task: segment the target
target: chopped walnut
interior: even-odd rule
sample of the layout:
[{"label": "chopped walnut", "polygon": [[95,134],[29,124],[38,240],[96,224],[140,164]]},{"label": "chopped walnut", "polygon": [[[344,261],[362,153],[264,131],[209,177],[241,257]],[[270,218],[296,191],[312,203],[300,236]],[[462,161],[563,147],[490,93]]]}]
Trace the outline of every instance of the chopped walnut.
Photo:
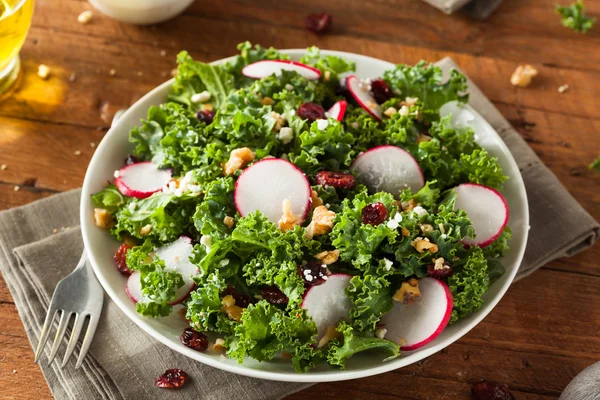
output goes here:
[{"label": "chopped walnut", "polygon": [[424,134],[419,134],[416,140],[417,144],[424,142],[427,142],[432,140],[432,137],[428,135]]},{"label": "chopped walnut", "polygon": [[114,222],[112,214],[107,210],[105,209],[99,208],[95,208],[94,211],[94,217],[96,226],[100,227],[101,228],[106,229],[110,228],[113,224]]},{"label": "chopped walnut", "polygon": [[384,338],[387,333],[387,329],[383,328],[378,328],[380,329],[376,329],[375,334],[376,337],[380,339],[384,339]]},{"label": "chopped walnut", "polygon": [[445,264],[445,261],[443,257],[438,257],[440,258],[435,259],[434,264],[434,269],[436,270],[440,270],[449,268],[449,266]]},{"label": "chopped walnut", "polygon": [[410,199],[410,200],[406,202],[402,202],[401,205],[403,211],[410,211],[414,209],[418,204],[414,199]]},{"label": "chopped walnut", "polygon": [[291,203],[289,199],[285,199],[282,204],[283,212],[282,216],[278,222],[279,229],[284,232],[293,229],[295,225],[299,225],[302,221],[301,217],[294,214],[291,210]]},{"label": "chopped walnut", "polygon": [[238,170],[245,167],[249,163],[254,160],[255,156],[255,152],[246,147],[236,149],[231,152],[230,157],[226,164],[224,166],[224,171],[225,175],[230,175],[234,173]]},{"label": "chopped walnut", "polygon": [[435,243],[429,242],[431,241],[427,238],[417,237],[411,242],[411,244],[419,253],[423,253],[426,249],[430,251],[428,252],[435,253],[439,251],[438,247]]},{"label": "chopped walnut", "polygon": [[511,85],[521,87],[526,87],[530,85],[532,78],[536,76],[538,72],[535,68],[530,65],[526,64],[527,65],[519,65],[513,73],[511,77]]},{"label": "chopped walnut", "polygon": [[328,265],[335,263],[338,259],[340,254],[340,250],[335,249],[337,250],[328,251],[324,251],[319,253],[315,255],[315,258],[320,259],[323,264]]},{"label": "chopped walnut", "polygon": [[411,106],[415,105],[418,101],[419,99],[416,97],[406,97],[405,100],[400,103],[402,105]]},{"label": "chopped walnut", "polygon": [[150,233],[152,229],[152,225],[150,224],[148,224],[140,228],[140,235],[142,236],[146,236]]},{"label": "chopped walnut", "polygon": [[239,322],[241,319],[243,308],[235,305],[235,299],[230,295],[226,295],[221,302],[223,309],[232,320]]},{"label": "chopped walnut", "polygon": [[428,224],[421,224],[419,226],[423,234],[430,233],[434,231],[434,229],[432,225]]},{"label": "chopped walnut", "polygon": [[272,105],[274,104],[274,100],[270,97],[265,97],[259,100],[262,105]]},{"label": "chopped walnut", "polygon": [[322,199],[318,196],[318,193],[314,190],[312,190],[311,195],[311,204],[313,208],[323,205]]},{"label": "chopped walnut", "polygon": [[311,239],[315,236],[318,236],[328,232],[333,228],[333,221],[335,217],[335,212],[328,210],[326,206],[322,205],[315,208],[313,212],[312,220],[306,230],[305,238]]},{"label": "chopped walnut", "polygon": [[213,104],[207,103],[203,104],[202,104],[200,108],[202,112],[203,111],[213,111],[214,109],[212,105]]},{"label": "chopped walnut", "polygon": [[406,237],[411,236],[410,232],[407,228],[403,227],[402,226],[401,231],[402,235]]},{"label": "chopped walnut", "polygon": [[340,338],[342,337],[342,334],[336,330],[335,326],[328,326],[326,332],[323,337],[319,340],[317,347],[320,348],[324,346],[330,341],[333,339]]},{"label": "chopped walnut", "polygon": [[324,81],[329,81],[331,77],[331,72],[328,70],[326,70],[324,74]]},{"label": "chopped walnut", "polygon": [[273,111],[270,115],[275,121],[275,123],[272,129],[273,131],[278,132],[280,131],[283,126],[284,126],[286,121],[285,117],[278,113]]},{"label": "chopped walnut", "polygon": [[418,279],[412,278],[407,281],[403,282],[400,288],[395,292],[393,296],[393,300],[407,304],[412,304],[416,298],[421,296],[420,291],[418,285]]},{"label": "chopped walnut", "polygon": [[397,109],[393,107],[389,107],[382,113],[385,115],[389,117],[391,117],[395,114],[397,113]]},{"label": "chopped walnut", "polygon": [[226,350],[224,346],[225,342],[223,338],[219,338],[215,340],[215,343],[209,346],[209,351],[213,353],[219,353],[224,354]]},{"label": "chopped walnut", "polygon": [[223,222],[227,227],[231,228],[234,226],[235,222],[234,218],[233,218],[230,216],[225,216]]}]

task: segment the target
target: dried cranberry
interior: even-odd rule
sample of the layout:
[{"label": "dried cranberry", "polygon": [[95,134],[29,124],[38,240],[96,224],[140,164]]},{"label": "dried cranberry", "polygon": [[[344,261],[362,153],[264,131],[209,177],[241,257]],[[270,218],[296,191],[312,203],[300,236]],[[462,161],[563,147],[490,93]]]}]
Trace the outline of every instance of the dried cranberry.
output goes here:
[{"label": "dried cranberry", "polygon": [[201,110],[203,111],[199,111],[196,113],[196,117],[200,122],[204,122],[207,126],[208,125],[212,123],[216,112],[207,110]]},{"label": "dried cranberry", "polygon": [[323,284],[327,279],[327,275],[329,275],[329,272],[325,264],[315,261],[309,261],[298,267],[298,274],[302,277],[305,282],[306,286],[315,286]]},{"label": "dried cranberry", "polygon": [[208,340],[207,336],[200,332],[196,331],[190,327],[184,329],[183,333],[180,337],[181,343],[188,347],[197,351],[203,352],[207,349],[208,345]]},{"label": "dried cranberry", "polygon": [[247,295],[240,292],[233,287],[232,286],[228,286],[226,290],[222,293],[221,292],[221,297],[226,297],[224,296],[230,295],[234,298],[235,302],[235,305],[242,308],[246,308],[250,303],[251,302],[251,298]]},{"label": "dried cranberry", "polygon": [[133,246],[124,243],[120,245],[120,246],[114,255],[113,258],[117,268],[121,273],[127,276],[131,275],[133,273],[129,268],[126,263],[126,254]]},{"label": "dried cranberry", "polygon": [[125,160],[124,159],[124,164],[126,165],[130,165],[139,162],[139,159],[133,155],[129,154]]},{"label": "dried cranberry", "polygon": [[298,117],[303,119],[307,119],[310,121],[315,121],[318,119],[325,119],[325,110],[320,105],[313,103],[304,103],[298,108],[297,113]]},{"label": "dried cranberry", "polygon": [[155,385],[161,388],[174,389],[182,387],[187,381],[189,377],[188,377],[187,373],[180,369],[170,369],[165,371],[165,373],[159,377],[155,379]]},{"label": "dried cranberry", "polygon": [[472,387],[472,394],[475,400],[515,400],[507,385],[486,381],[485,381],[474,384]]},{"label": "dried cranberry", "polygon": [[376,202],[368,205],[363,208],[361,215],[361,219],[363,223],[368,224],[375,226],[381,224],[386,220],[388,216],[388,212],[384,204],[380,202]]},{"label": "dried cranberry", "polygon": [[383,104],[392,97],[392,92],[387,83],[381,79],[371,81],[371,91],[375,99],[378,104]]},{"label": "dried cranberry", "polygon": [[453,271],[452,267],[446,262],[444,262],[442,267],[437,269],[436,268],[435,264],[432,264],[428,265],[427,270],[427,274],[431,277],[437,279],[444,279],[452,275]]},{"label": "dried cranberry", "polygon": [[310,14],[306,16],[305,21],[305,25],[306,29],[312,32],[319,34],[325,32],[330,26],[332,22],[332,16],[326,13],[313,13],[315,14]]},{"label": "dried cranberry", "polygon": [[279,305],[283,304],[287,304],[289,300],[285,294],[281,290],[275,286],[269,286],[261,289],[262,296],[268,303]]},{"label": "dried cranberry", "polygon": [[319,171],[315,177],[316,181],[319,185],[326,186],[330,186],[335,188],[348,189],[353,188],[356,184],[356,180],[354,176],[350,174],[328,171]]}]

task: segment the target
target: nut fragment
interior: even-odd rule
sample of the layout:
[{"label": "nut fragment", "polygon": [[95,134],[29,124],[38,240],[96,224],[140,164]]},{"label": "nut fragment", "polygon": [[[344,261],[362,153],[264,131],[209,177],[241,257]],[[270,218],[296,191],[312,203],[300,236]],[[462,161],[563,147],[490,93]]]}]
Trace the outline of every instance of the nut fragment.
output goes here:
[{"label": "nut fragment", "polygon": [[563,84],[565,85],[561,85],[558,89],[558,92],[561,93],[562,93],[568,90],[569,89],[569,85],[567,84]]},{"label": "nut fragment", "polygon": [[79,23],[83,24],[87,24],[92,19],[93,15],[92,11],[88,10],[84,11],[80,14],[79,15],[77,19]]},{"label": "nut fragment", "polygon": [[335,217],[335,212],[328,210],[326,206],[322,205],[314,208],[312,219],[310,223],[306,229],[305,237],[308,239],[312,239],[314,236],[318,236],[328,232],[333,228],[333,221]]},{"label": "nut fragment", "polygon": [[317,347],[320,348],[324,346],[330,341],[337,338],[341,338],[342,334],[336,330],[335,326],[328,326],[325,334],[319,341]]},{"label": "nut fragment", "polygon": [[217,353],[224,354],[226,350],[225,345],[224,347],[225,341],[221,338],[216,338],[215,343],[209,346],[209,351],[213,353]]},{"label": "nut fragment", "polygon": [[323,264],[329,265],[335,263],[338,259],[340,254],[340,250],[335,249],[337,250],[325,251],[321,252],[315,255],[315,258],[320,259]]},{"label": "nut fragment", "polygon": [[263,105],[272,105],[274,104],[274,100],[270,97],[265,97],[261,99],[260,102]]},{"label": "nut fragment", "polygon": [[380,328],[375,331],[375,336],[380,339],[383,339],[385,336],[387,332],[387,329],[383,328]]},{"label": "nut fragment", "polygon": [[225,216],[223,221],[226,226],[230,228],[231,228],[234,226],[235,222],[234,218],[233,218],[230,216]]},{"label": "nut fragment", "polygon": [[255,153],[247,147],[246,147],[236,149],[231,152],[230,157],[226,164],[224,166],[224,171],[225,175],[230,175],[234,173],[238,170],[245,167],[249,163],[255,159]]},{"label": "nut fragment", "polygon": [[113,224],[113,216],[108,210],[100,208],[95,208],[94,211],[94,217],[96,226],[100,227],[101,228],[106,229],[110,228]]},{"label": "nut fragment", "polygon": [[295,225],[299,225],[302,221],[301,217],[294,214],[291,210],[291,203],[289,199],[285,199],[282,204],[283,214],[278,222],[278,226],[281,231],[285,232],[285,231],[293,229]]},{"label": "nut fragment", "polygon": [[429,233],[434,231],[434,229],[432,225],[428,224],[421,224],[419,226],[423,234]]},{"label": "nut fragment", "polygon": [[410,211],[419,205],[418,204],[414,199],[411,199],[406,202],[402,202],[401,205],[402,210],[405,211]]},{"label": "nut fragment", "polygon": [[314,190],[312,190],[311,195],[311,204],[313,208],[316,207],[323,205],[322,199],[318,196],[318,193]]},{"label": "nut fragment", "polygon": [[43,64],[38,65],[38,69],[37,73],[39,77],[43,79],[47,79],[50,75],[51,72],[49,67]]},{"label": "nut fragment", "polygon": [[232,320],[239,322],[241,318],[243,312],[243,308],[235,305],[235,298],[231,295],[227,295],[223,297],[221,302],[223,309]]},{"label": "nut fragment", "polygon": [[439,251],[438,246],[434,243],[430,242],[429,238],[416,237],[412,242],[411,240],[411,244],[419,253],[423,253],[426,249],[427,250],[432,253],[435,253]]},{"label": "nut fragment", "polygon": [[[275,121],[275,123],[272,129],[275,132],[280,132],[285,124],[286,121],[285,116],[273,111],[269,114]],[[293,137],[293,131],[291,132],[292,136],[289,141],[285,142],[283,138],[279,138],[286,144],[290,142]]]},{"label": "nut fragment", "polygon": [[382,113],[385,115],[389,117],[391,117],[395,114],[397,113],[397,109],[393,107],[389,107]]},{"label": "nut fragment", "polygon": [[148,224],[144,226],[140,229],[140,235],[142,236],[146,236],[150,233],[152,229],[152,225],[150,224]]},{"label": "nut fragment", "polygon": [[428,135],[424,134],[419,134],[416,140],[417,144],[424,142],[427,142],[432,140],[432,137]]},{"label": "nut fragment", "polygon": [[402,235],[406,237],[407,237],[411,236],[410,232],[407,228],[403,227],[402,226],[401,231]]},{"label": "nut fragment", "polygon": [[395,301],[401,302],[405,304],[412,304],[416,298],[421,296],[420,291],[418,285],[418,279],[413,278],[402,283],[400,288],[395,292],[392,298]]},{"label": "nut fragment", "polygon": [[511,85],[521,87],[526,87],[530,85],[532,78],[536,76],[538,72],[535,68],[530,65],[526,64],[527,65],[519,65],[513,73],[511,77]]}]

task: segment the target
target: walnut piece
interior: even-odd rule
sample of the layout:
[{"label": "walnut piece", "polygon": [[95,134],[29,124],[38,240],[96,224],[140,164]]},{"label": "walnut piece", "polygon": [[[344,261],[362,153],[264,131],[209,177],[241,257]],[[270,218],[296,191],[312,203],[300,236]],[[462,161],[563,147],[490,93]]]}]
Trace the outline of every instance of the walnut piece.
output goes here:
[{"label": "walnut piece", "polygon": [[435,243],[429,242],[431,241],[427,238],[417,237],[411,242],[411,244],[419,253],[423,253],[426,249],[427,250],[432,253],[435,253],[439,251],[438,247]]},{"label": "walnut piece", "polygon": [[210,345],[209,350],[210,352],[224,354],[226,350],[224,346],[225,342],[223,338],[217,338],[214,344]]},{"label": "walnut piece", "polygon": [[94,211],[94,217],[96,226],[100,227],[101,228],[106,229],[110,228],[113,224],[114,222],[112,214],[107,210],[105,209],[99,208],[95,208]]},{"label": "walnut piece", "polygon": [[235,222],[234,218],[233,218],[230,216],[225,216],[223,222],[227,227],[231,228],[234,226]]},{"label": "walnut piece", "polygon": [[301,217],[294,214],[291,210],[291,203],[289,199],[285,199],[282,204],[283,211],[283,215],[278,222],[279,229],[283,232],[293,229],[295,225],[299,225],[302,221]]},{"label": "walnut piece", "polygon": [[402,226],[401,231],[402,235],[406,237],[411,236],[410,232],[407,228],[403,227]]},{"label": "walnut piece", "polygon": [[416,140],[417,144],[424,142],[427,142],[432,140],[432,137],[426,134],[419,134]]},{"label": "walnut piece", "polygon": [[428,224],[421,224],[419,226],[423,234],[429,233],[434,231],[434,229],[432,225]]},{"label": "walnut piece", "polygon": [[328,265],[335,263],[338,259],[340,254],[340,250],[335,249],[337,250],[328,251],[324,251],[319,253],[315,255],[315,258],[320,259],[323,264]]},{"label": "walnut piece", "polygon": [[235,299],[230,295],[226,295],[221,302],[223,309],[232,320],[239,322],[241,318],[243,310],[241,307],[235,305]]},{"label": "walnut piece", "polygon": [[402,210],[405,211],[410,211],[419,205],[418,204],[414,199],[411,199],[406,202],[402,202],[401,205]]},{"label": "walnut piece", "polygon": [[150,224],[148,224],[140,228],[140,235],[142,236],[146,236],[150,233],[152,229],[152,225]]},{"label": "walnut piece", "polygon": [[314,190],[312,190],[311,195],[311,205],[313,208],[316,207],[323,205],[323,201],[322,200],[318,195],[318,193]]},{"label": "walnut piece", "polygon": [[255,152],[246,147],[236,149],[231,152],[230,157],[226,164],[224,166],[224,171],[225,175],[230,175],[234,173],[238,170],[245,167],[249,163],[254,160],[255,156]]},{"label": "walnut piece", "polygon": [[335,326],[328,326],[325,334],[319,341],[317,347],[320,348],[324,346],[330,341],[333,339],[340,338],[342,337],[342,334],[336,330]]},{"label": "walnut piece", "polygon": [[285,116],[273,111],[270,113],[271,117],[275,120],[275,123],[272,129],[273,131],[278,132],[282,129],[285,124],[286,121]]},{"label": "walnut piece", "polygon": [[333,228],[333,221],[335,217],[335,212],[328,210],[324,205],[320,205],[314,209],[312,219],[309,225],[306,229],[305,237],[308,239],[312,239],[314,236],[318,236],[328,232]]},{"label": "walnut piece", "polygon": [[418,285],[418,280],[414,278],[410,279],[410,280],[403,282],[400,288],[395,292],[393,296],[393,300],[407,304],[412,304],[416,298],[421,296],[420,291]]},{"label": "walnut piece", "polygon": [[538,72],[535,68],[530,65],[526,64],[527,65],[519,65],[513,73],[511,77],[511,83],[513,86],[524,87],[522,88],[529,86],[532,80],[532,78],[536,76]]},{"label": "walnut piece", "polygon": [[265,97],[261,99],[260,102],[263,105],[272,105],[274,104],[274,100],[270,97]]}]

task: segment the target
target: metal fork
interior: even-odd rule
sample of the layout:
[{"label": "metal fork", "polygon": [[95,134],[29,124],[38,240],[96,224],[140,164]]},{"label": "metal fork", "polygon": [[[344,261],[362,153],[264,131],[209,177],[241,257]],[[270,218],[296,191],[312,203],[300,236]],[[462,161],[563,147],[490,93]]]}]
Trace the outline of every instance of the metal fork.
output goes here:
[{"label": "metal fork", "polygon": [[77,266],[73,272],[59,282],[54,292],[46,317],[38,346],[36,350],[34,363],[38,363],[46,343],[56,315],[60,313],[60,319],[48,360],[48,366],[53,362],[62,343],[70,320],[73,315],[75,319],[73,325],[72,331],[62,363],[61,368],[65,366],[73,352],[84,325],[86,319],[90,320],[84,336],[75,368],[80,367],[87,353],[95,333],[101,312],[104,298],[103,290],[93,272],[91,265],[87,262],[85,249]]}]

